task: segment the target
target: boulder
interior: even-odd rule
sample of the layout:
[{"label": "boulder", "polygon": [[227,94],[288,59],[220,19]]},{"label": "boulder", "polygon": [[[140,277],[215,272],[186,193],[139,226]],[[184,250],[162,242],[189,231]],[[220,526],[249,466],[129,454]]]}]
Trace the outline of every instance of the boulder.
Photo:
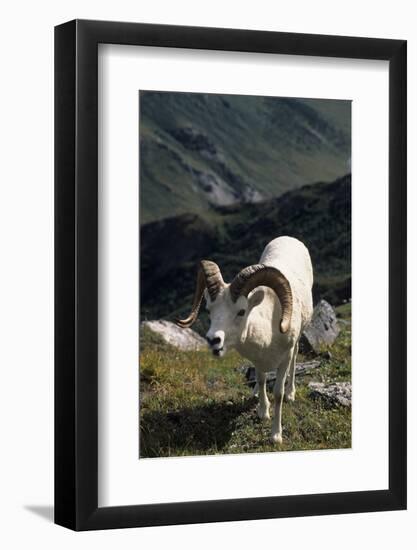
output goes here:
[{"label": "boulder", "polygon": [[311,361],[300,363],[296,363],[295,372],[296,376],[299,375],[303,375],[310,372],[312,370],[317,368],[321,366],[321,362],[317,360],[313,360]]},{"label": "boulder", "polygon": [[[312,370],[317,368],[321,365],[320,361],[315,360],[301,363],[296,363],[295,374],[298,375],[304,375]],[[246,377],[247,383],[250,387],[254,387],[256,383],[256,375],[255,368],[251,365],[245,364],[237,368],[244,372]],[[276,378],[276,371],[266,373],[267,380],[267,384],[268,390],[272,391]]]},{"label": "boulder", "polygon": [[[245,376],[247,383],[248,387],[254,388],[256,384],[256,374],[255,367],[251,365],[247,365],[246,368]],[[276,377],[276,373],[274,372],[269,372],[267,374],[266,372],[267,385],[268,390],[272,390]]]},{"label": "boulder", "polygon": [[337,320],[336,313],[332,306],[326,300],[321,300],[314,309],[312,319],[308,326],[304,330],[300,339],[300,351],[304,353],[312,352],[319,354],[323,346],[329,346],[333,344],[340,331],[340,327]]},{"label": "boulder", "polygon": [[338,382],[330,384],[327,384],[319,382],[310,382],[308,386],[310,390],[310,397],[314,399],[320,398],[327,402],[328,405],[333,406],[338,405],[351,408],[352,392],[351,382]]},{"label": "boulder", "polygon": [[180,328],[172,322],[164,320],[154,320],[150,321],[145,321],[141,323],[141,325],[160,335],[165,342],[183,351],[193,351],[207,349],[207,344],[204,338],[190,328],[184,329]]}]

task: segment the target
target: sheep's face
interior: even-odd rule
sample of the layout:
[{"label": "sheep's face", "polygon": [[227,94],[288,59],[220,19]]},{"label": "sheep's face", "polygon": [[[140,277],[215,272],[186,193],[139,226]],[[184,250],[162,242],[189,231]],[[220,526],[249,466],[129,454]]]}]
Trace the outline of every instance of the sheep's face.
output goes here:
[{"label": "sheep's face", "polygon": [[262,290],[255,291],[248,299],[241,295],[234,303],[231,297],[229,287],[225,286],[219,293],[214,301],[211,301],[207,291],[205,290],[206,306],[209,313],[210,323],[210,327],[206,335],[206,339],[213,354],[218,357],[222,357],[229,348],[234,348],[239,342],[246,325],[247,318],[252,308],[261,303],[264,295]]}]

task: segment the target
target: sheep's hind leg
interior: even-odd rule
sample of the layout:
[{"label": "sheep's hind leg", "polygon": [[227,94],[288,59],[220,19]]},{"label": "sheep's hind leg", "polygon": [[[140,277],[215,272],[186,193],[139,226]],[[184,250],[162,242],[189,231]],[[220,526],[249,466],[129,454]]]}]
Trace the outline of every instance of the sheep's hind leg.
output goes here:
[{"label": "sheep's hind leg", "polygon": [[293,354],[292,355],[290,367],[289,374],[287,382],[285,389],[285,399],[288,401],[294,401],[296,392],[295,383],[295,374],[296,360],[298,352],[298,341],[294,348]]},{"label": "sheep's hind leg", "polygon": [[270,419],[269,409],[270,403],[267,396],[266,387],[266,374],[256,369],[256,376],[257,380],[259,401],[257,409],[258,417],[262,420],[266,420]]}]

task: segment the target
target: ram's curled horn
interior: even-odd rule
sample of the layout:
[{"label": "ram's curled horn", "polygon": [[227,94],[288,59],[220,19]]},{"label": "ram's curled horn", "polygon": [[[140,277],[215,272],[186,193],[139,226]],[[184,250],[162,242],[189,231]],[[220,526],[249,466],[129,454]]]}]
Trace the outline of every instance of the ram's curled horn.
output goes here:
[{"label": "ram's curled horn", "polygon": [[282,310],[282,316],[280,326],[281,333],[287,332],[291,320],[293,305],[293,300],[291,288],[289,283],[285,276],[276,268],[262,264],[255,264],[245,268],[235,277],[230,286],[230,293],[234,303],[242,295],[247,297],[252,290],[259,286],[266,286],[274,290],[280,301]]},{"label": "ram's curled horn", "polygon": [[202,260],[198,270],[196,287],[193,302],[191,313],[186,319],[176,319],[177,325],[182,328],[189,328],[197,319],[203,296],[204,290],[207,288],[210,298],[213,302],[215,300],[219,292],[224,286],[224,282],[219,268],[216,263],[206,260]]}]

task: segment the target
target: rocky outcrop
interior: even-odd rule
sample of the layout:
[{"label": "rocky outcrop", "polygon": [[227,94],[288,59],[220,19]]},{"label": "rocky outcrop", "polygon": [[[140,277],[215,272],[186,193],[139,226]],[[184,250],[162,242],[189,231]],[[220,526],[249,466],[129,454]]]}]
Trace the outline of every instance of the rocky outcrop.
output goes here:
[{"label": "rocky outcrop", "polygon": [[141,323],[142,326],[147,328],[161,336],[165,342],[183,351],[193,351],[206,349],[207,345],[205,341],[201,336],[191,329],[183,329],[178,327],[172,322],[164,320],[154,320],[150,321],[145,321]]},{"label": "rocky outcrop", "polygon": [[[313,360],[315,361],[310,361],[296,364],[296,368],[295,372],[296,376],[299,375],[303,375],[313,370],[318,368],[322,364],[317,360]],[[256,383],[256,374],[255,369],[252,365],[244,364],[238,369],[245,373],[247,383],[250,387],[254,387]],[[270,391],[272,391],[276,378],[276,372],[275,371],[267,373],[267,386]]]},{"label": "rocky outcrop", "polygon": [[329,406],[338,406],[351,407],[352,393],[351,382],[338,382],[330,384],[326,384],[319,382],[310,382],[308,386],[310,390],[310,397],[314,399],[322,398]]},{"label": "rocky outcrop", "polygon": [[309,362],[298,363],[296,364],[295,373],[297,375],[303,375],[312,371],[312,370],[316,369],[321,366],[321,362],[317,360],[307,361]]},{"label": "rocky outcrop", "polygon": [[300,351],[304,353],[313,352],[319,354],[322,350],[323,346],[328,346],[333,344],[340,331],[340,327],[337,320],[336,313],[332,306],[326,300],[321,300],[314,309],[312,320],[303,332],[300,341]]}]

